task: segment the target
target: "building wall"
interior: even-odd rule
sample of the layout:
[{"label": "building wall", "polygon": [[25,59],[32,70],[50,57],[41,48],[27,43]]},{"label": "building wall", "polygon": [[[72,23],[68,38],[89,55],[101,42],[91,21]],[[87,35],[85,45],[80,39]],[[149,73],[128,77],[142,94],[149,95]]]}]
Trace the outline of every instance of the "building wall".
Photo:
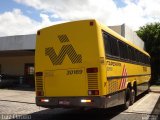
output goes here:
[{"label": "building wall", "polygon": [[0,51],[4,51],[7,50],[5,51],[12,50],[34,50],[35,48],[36,40],[36,36],[35,34],[32,34],[28,35],[24,35],[12,36],[0,37]]},{"label": "building wall", "polygon": [[124,37],[131,42],[142,49],[146,50],[145,49],[144,45],[144,41],[141,40],[134,31],[124,24],[116,26],[109,26],[109,28],[110,28],[119,34]]},{"label": "building wall", "polygon": [[109,26],[109,28],[113,30],[119,34],[123,36],[122,33],[122,31],[121,26]]},{"label": "building wall", "polygon": [[1,72],[2,74],[15,75],[24,75],[24,69],[25,63],[34,63],[34,56],[17,56],[13,57],[0,57]]},{"label": "building wall", "polygon": [[125,38],[126,38],[132,42],[134,44],[145,50],[144,45],[144,41],[139,38],[136,33],[131,30],[130,28],[125,25],[124,29],[125,33]]}]

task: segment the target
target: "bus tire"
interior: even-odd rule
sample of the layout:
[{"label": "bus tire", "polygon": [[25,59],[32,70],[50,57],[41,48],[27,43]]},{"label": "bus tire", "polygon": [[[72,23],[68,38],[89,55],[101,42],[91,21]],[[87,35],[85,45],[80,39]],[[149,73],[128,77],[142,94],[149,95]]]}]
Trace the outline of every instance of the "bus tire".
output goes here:
[{"label": "bus tire", "polygon": [[123,107],[125,110],[129,108],[131,101],[131,93],[129,88],[127,88],[125,94],[125,101]]},{"label": "bus tire", "polygon": [[136,96],[135,91],[136,90],[132,89],[130,95],[131,93],[130,97],[131,95],[130,105],[133,105],[135,101]]},{"label": "bus tire", "polygon": [[147,95],[150,91],[150,83],[148,81],[148,85],[147,83],[148,87],[147,91],[146,89],[146,93]]}]

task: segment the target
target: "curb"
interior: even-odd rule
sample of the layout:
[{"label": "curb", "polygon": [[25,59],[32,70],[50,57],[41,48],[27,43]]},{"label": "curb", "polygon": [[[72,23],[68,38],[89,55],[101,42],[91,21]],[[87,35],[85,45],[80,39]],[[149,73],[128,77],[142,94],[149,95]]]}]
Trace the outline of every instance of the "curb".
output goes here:
[{"label": "curb", "polygon": [[158,90],[151,90],[150,88],[149,92],[158,93],[160,93],[160,91]]},{"label": "curb", "polygon": [[151,91],[149,92],[156,93],[160,93],[160,91]]},{"label": "curb", "polygon": [[158,93],[160,93],[160,86],[158,85],[159,86],[155,85],[151,85],[153,86],[150,86],[149,92]]}]

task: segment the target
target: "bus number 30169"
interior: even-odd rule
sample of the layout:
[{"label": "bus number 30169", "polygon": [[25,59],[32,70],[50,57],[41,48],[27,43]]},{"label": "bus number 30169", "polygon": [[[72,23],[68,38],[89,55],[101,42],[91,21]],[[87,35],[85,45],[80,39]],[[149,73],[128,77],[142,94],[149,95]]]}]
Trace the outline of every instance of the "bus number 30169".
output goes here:
[{"label": "bus number 30169", "polygon": [[83,70],[67,70],[67,73],[65,74],[69,75],[78,74],[82,74]]}]

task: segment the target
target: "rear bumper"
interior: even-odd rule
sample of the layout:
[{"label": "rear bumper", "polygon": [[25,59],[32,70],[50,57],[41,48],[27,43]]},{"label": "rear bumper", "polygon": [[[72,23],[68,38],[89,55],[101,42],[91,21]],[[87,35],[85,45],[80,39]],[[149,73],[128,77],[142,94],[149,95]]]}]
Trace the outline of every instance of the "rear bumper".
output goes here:
[{"label": "rear bumper", "polygon": [[[93,97],[94,96],[90,97],[36,97],[36,105],[39,106],[45,107],[48,108],[66,108],[81,107],[96,108],[106,108],[105,104],[106,102],[106,97],[102,96],[97,96]],[[89,99],[93,102],[86,103],[82,103],[81,100],[84,99],[82,100],[87,99]],[[46,102],[42,102],[42,99],[48,101]]]}]

